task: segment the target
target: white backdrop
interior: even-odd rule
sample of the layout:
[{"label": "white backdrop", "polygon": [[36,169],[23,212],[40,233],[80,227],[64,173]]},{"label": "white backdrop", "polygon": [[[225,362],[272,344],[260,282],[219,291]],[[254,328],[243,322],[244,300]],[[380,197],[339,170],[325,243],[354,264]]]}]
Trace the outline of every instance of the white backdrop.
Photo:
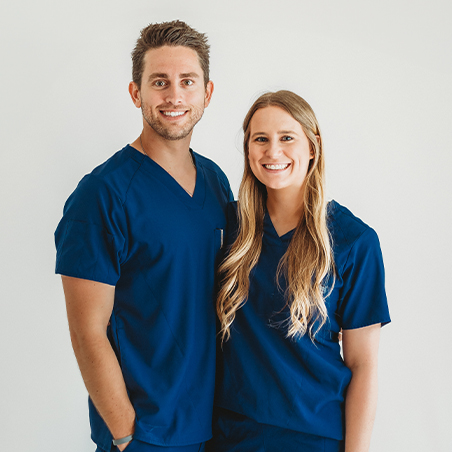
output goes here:
[{"label": "white backdrop", "polygon": [[211,75],[215,85],[213,100],[193,135],[193,149],[215,160],[228,175],[236,195],[242,167],[240,124],[256,95],[267,89],[291,89],[304,97],[315,109],[325,138],[328,170],[328,194],[378,230],[387,270],[387,289],[393,323],[383,329],[380,353],[380,396],[371,452],[450,452],[452,448],[451,332],[448,326],[452,311],[448,284],[451,268],[452,144],[451,109],[452,100],[451,3],[446,0],[415,1],[275,0],[213,2],[208,0],[172,1],[21,0],[0,4],[1,149],[0,182],[1,241],[0,424],[2,451],[94,451],[89,434],[86,393],[71,349],[60,278],[54,275],[53,232],[61,216],[63,203],[84,174],[138,136],[141,129],[140,111],[134,108],[127,91],[131,69],[130,54],[141,28],[150,23],[180,18],[209,36],[211,45]]}]

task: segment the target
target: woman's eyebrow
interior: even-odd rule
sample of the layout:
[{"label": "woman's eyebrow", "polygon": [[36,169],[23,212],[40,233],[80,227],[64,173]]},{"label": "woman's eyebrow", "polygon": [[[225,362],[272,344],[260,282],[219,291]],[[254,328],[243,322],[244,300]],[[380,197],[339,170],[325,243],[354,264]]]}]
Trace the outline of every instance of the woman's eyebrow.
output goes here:
[{"label": "woman's eyebrow", "polygon": [[251,137],[252,138],[258,135],[266,135],[266,133],[264,132],[256,132],[252,134]]},{"label": "woman's eyebrow", "polygon": [[[298,135],[295,131],[289,130],[283,130],[276,132],[279,134],[285,134]],[[251,135],[251,138],[258,135],[266,135],[266,132],[256,132]]]}]

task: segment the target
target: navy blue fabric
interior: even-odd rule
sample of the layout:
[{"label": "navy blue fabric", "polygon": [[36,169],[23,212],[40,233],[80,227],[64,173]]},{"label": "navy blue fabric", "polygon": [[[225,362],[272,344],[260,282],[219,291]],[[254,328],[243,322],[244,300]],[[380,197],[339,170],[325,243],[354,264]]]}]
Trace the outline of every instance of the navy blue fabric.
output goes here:
[{"label": "navy blue fabric", "polygon": [[[205,452],[205,443],[189,445],[187,446],[158,446],[147,443],[134,439],[128,445],[124,450],[124,452]],[[119,448],[113,445],[107,451],[97,446],[96,452],[120,452]]]},{"label": "navy blue fabric", "polygon": [[[55,233],[57,252],[56,273],[96,281],[116,286],[114,306],[107,333],[122,369],[129,395],[136,412],[135,439],[152,444],[170,446],[180,446],[203,442],[211,437],[211,419],[214,389],[215,363],[215,312],[213,299],[215,264],[226,222],[226,204],[233,199],[227,178],[216,164],[193,152],[197,171],[195,191],[192,197],[159,165],[130,146],[126,146],[84,178],[66,202],[63,217]],[[90,419],[93,439],[102,449],[109,450],[113,438],[90,400]]]},{"label": "navy blue fabric", "polygon": [[206,444],[206,452],[287,452],[344,452],[344,441],[327,438],[308,434],[292,430],[285,429],[271,425],[258,423],[243,415],[231,411],[218,408],[214,416],[214,438]]},{"label": "navy blue fabric", "polygon": [[[384,285],[384,269],[379,242],[376,233],[344,207],[333,201],[328,205],[328,226],[331,234],[337,275],[332,293],[327,298],[328,321],[317,334],[314,344],[307,334],[297,340],[287,339],[287,321],[290,316],[284,297],[286,286],[284,278],[280,279],[280,288],[276,285],[275,277],[279,261],[286,251],[294,231],[279,237],[272,224],[269,215],[265,215],[262,252],[258,263],[251,273],[249,297],[243,308],[239,310],[232,326],[231,339],[223,345],[223,352],[219,356],[216,405],[246,416],[259,423],[342,441],[344,434],[344,402],[345,392],[351,378],[351,372],[344,364],[337,339],[340,329],[353,329],[379,323],[386,324],[390,319]],[[232,243],[235,237],[237,219],[232,204],[231,225],[227,243]]]}]

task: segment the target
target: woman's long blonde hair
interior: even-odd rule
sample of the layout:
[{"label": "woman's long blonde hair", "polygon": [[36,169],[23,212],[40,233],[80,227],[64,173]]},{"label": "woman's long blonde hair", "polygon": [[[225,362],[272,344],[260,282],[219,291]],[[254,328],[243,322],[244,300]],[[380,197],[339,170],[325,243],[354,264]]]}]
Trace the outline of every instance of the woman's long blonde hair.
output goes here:
[{"label": "woman's long blonde hair", "polygon": [[262,94],[253,104],[243,122],[245,167],[238,197],[238,212],[239,226],[237,238],[230,248],[228,255],[219,268],[220,286],[217,302],[217,312],[221,325],[220,335],[223,342],[230,338],[230,329],[237,312],[244,304],[248,298],[250,272],[258,262],[262,247],[263,227],[267,195],[266,188],[253,174],[248,160],[250,133],[250,122],[257,109],[273,106],[283,109],[299,122],[310,143],[315,158],[311,159],[305,181],[303,213],[286,252],[279,262],[276,281],[283,275],[287,280],[286,301],[290,311],[290,316],[285,323],[288,328],[287,337],[296,338],[303,336],[308,332],[312,340],[327,320],[326,298],[324,283],[328,274],[334,276],[334,266],[331,240],[326,221],[326,203],[324,187],[325,171],[321,132],[313,110],[307,102],[292,92],[284,90]]}]

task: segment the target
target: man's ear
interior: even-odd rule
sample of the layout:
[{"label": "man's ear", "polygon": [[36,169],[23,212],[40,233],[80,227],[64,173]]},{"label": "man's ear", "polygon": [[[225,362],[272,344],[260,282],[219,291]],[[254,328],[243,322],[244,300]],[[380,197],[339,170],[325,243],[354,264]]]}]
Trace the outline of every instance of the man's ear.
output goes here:
[{"label": "man's ear", "polygon": [[209,105],[214,89],[214,85],[212,81],[209,81],[207,84],[205,94],[205,108]]},{"label": "man's ear", "polygon": [[140,91],[136,83],[132,81],[129,84],[129,93],[135,106],[138,108],[141,108],[141,100]]}]

